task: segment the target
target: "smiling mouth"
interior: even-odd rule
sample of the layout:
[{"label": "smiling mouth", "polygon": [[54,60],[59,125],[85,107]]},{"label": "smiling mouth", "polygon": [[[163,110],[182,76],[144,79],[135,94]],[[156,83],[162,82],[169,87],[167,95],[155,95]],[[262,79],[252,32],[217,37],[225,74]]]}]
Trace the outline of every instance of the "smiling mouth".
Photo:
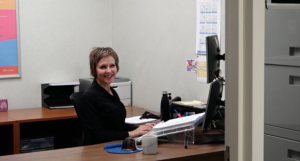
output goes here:
[{"label": "smiling mouth", "polygon": [[110,78],[114,75],[107,75],[103,76],[106,78]]}]

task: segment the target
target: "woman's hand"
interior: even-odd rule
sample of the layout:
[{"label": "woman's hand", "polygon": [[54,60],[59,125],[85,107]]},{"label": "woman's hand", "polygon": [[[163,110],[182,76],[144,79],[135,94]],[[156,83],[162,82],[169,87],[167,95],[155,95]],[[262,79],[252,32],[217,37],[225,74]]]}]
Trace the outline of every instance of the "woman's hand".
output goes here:
[{"label": "woman's hand", "polygon": [[156,123],[146,123],[148,124],[141,125],[136,129],[133,131],[127,132],[129,133],[129,137],[136,137],[147,133],[152,130],[152,129],[155,124]]},{"label": "woman's hand", "polygon": [[155,126],[155,123],[147,123],[145,124],[140,126],[148,126],[152,128]]}]

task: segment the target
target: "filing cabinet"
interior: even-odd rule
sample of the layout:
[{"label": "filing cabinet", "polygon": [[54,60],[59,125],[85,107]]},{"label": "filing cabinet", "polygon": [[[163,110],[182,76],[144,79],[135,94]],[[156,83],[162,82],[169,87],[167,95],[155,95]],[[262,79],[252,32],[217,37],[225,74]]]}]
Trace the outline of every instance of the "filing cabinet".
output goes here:
[{"label": "filing cabinet", "polygon": [[291,66],[271,65],[265,65],[265,87],[266,91],[265,96],[265,124],[272,125],[278,127],[297,130],[300,131],[300,119],[299,115],[300,111],[300,85],[298,81],[300,78],[300,67]]},{"label": "filing cabinet", "polygon": [[115,82],[111,84],[111,87],[115,89],[115,90],[118,94],[121,101],[124,105],[125,106],[130,106],[131,104],[131,81],[126,81],[128,82]]},{"label": "filing cabinet", "polygon": [[264,140],[265,146],[265,153],[268,154],[273,154],[271,155],[265,155],[264,161],[296,161],[300,160],[300,142],[292,140],[282,138],[265,134]]},{"label": "filing cabinet", "polygon": [[278,160],[282,161],[295,160],[300,160],[300,98],[299,100],[300,92],[300,20],[297,16],[300,15],[300,9],[270,9],[265,11],[265,88],[264,129],[264,161],[271,161]]}]

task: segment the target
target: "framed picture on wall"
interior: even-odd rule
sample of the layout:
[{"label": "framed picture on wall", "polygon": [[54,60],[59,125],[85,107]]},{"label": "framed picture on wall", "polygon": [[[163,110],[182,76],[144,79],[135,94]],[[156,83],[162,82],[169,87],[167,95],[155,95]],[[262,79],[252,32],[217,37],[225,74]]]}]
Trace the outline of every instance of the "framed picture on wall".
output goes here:
[{"label": "framed picture on wall", "polygon": [[1,0],[0,7],[0,78],[16,78],[21,77],[21,68],[20,51],[19,28],[19,16],[18,7],[19,5],[18,0]]}]

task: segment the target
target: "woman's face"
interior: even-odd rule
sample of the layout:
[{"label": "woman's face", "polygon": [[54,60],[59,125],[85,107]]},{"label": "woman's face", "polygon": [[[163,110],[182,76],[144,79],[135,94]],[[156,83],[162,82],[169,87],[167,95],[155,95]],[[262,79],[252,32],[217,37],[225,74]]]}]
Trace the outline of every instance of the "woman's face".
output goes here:
[{"label": "woman's face", "polygon": [[117,73],[117,68],[115,63],[115,59],[111,56],[110,55],[105,57],[104,57],[97,63],[96,67],[97,79],[98,83],[102,86],[109,86],[113,81],[114,80]]}]

